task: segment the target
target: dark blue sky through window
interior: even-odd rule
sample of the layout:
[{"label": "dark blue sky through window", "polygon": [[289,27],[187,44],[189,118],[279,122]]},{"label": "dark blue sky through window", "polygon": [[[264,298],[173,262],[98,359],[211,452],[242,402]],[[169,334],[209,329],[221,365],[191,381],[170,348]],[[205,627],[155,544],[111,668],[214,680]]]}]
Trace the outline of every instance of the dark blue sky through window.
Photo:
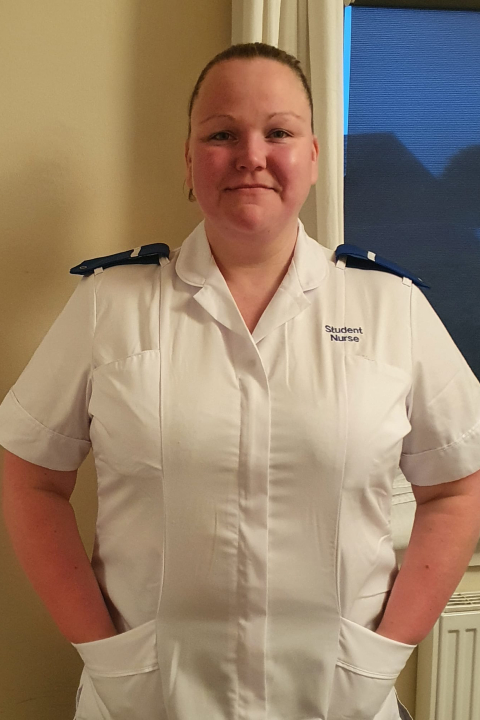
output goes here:
[{"label": "dark blue sky through window", "polygon": [[480,12],[474,12],[352,8],[351,84],[349,125],[351,133],[393,132],[405,147],[409,149],[431,173],[437,176],[442,173],[449,159],[464,147],[480,143]]},{"label": "dark blue sky through window", "polygon": [[348,125],[345,169],[345,241],[378,253],[411,270],[432,286],[425,293],[476,373],[480,378],[480,11],[444,11],[353,7],[351,11],[351,37],[350,54]]}]

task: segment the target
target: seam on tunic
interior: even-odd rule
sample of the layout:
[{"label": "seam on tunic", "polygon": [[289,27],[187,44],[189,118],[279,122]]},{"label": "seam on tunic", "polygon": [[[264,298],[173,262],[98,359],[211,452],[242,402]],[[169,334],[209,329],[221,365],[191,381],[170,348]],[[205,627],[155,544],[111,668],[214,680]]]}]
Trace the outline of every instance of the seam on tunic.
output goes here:
[{"label": "seam on tunic", "polygon": [[445,391],[457,377],[459,375],[463,372],[459,369],[450,379],[443,387],[426,405],[426,409],[430,408],[430,407]]},{"label": "seam on tunic", "polygon": [[90,369],[85,390],[85,406],[88,412],[91,397],[93,376],[94,364],[94,351],[97,322],[97,289],[96,285],[97,281],[97,275],[94,273],[93,280],[93,329],[91,342],[90,365]]},{"label": "seam on tunic", "polygon": [[20,410],[31,419],[34,423],[38,425],[45,431],[51,434],[51,435],[79,442],[84,442],[90,444],[89,438],[81,438],[69,436],[58,432],[51,429],[38,420],[29,413],[21,404],[15,394],[13,389],[11,389],[10,392],[15,402]]},{"label": "seam on tunic", "polygon": [[[155,633],[157,660],[159,664],[159,643],[158,634],[162,601],[163,597],[166,571],[167,537],[167,508],[165,488],[165,472],[163,430],[163,405],[162,401],[163,373],[161,332],[162,308],[162,273],[166,272],[165,268],[169,266],[171,262],[161,265],[158,275],[158,337],[158,390],[158,429],[160,445],[160,459],[161,465],[160,480],[162,503],[162,520],[163,524],[162,535],[161,570],[161,578],[159,585],[156,611],[155,616]],[[178,644],[176,644],[174,650],[173,663],[175,667],[171,669],[169,678],[165,678],[159,666],[160,680],[162,691],[163,708],[167,716],[167,704],[171,698],[174,691],[177,676],[179,655],[178,650]],[[168,692],[166,686],[168,681]]]},{"label": "seam on tunic", "polygon": [[90,676],[100,678],[107,678],[135,676],[155,671],[159,669],[158,662],[135,670],[127,671],[119,671],[105,672],[88,667],[88,671]]},{"label": "seam on tunic", "polygon": [[141,351],[113,360],[98,365],[93,369],[93,373],[99,370],[125,361],[142,355],[148,353],[153,352],[160,353],[159,348],[151,348],[146,350]]},{"label": "seam on tunic", "polygon": [[414,373],[413,352],[413,285],[411,285],[409,289],[410,290],[409,305],[409,314],[410,336],[410,370],[411,386],[410,391],[406,398],[407,410],[407,418],[410,423],[413,411],[414,393],[413,371]]},{"label": "seam on tunic", "polygon": [[161,330],[162,298],[162,272],[170,263],[160,266],[158,278],[158,361],[159,365],[158,372],[159,381],[158,394],[158,427],[160,443],[161,479],[161,487],[163,510],[162,516],[163,524],[162,538],[163,548],[161,562],[162,566],[161,571],[161,580],[157,602],[156,619],[158,624],[165,580],[166,564],[167,542],[167,521],[166,517],[167,513],[165,487],[165,468],[164,455],[163,432],[163,417],[162,413],[163,409],[162,398],[163,376]]},{"label": "seam on tunic", "polygon": [[[340,579],[341,575],[339,564],[341,556],[340,545],[341,545],[340,530],[342,511],[342,507],[343,489],[345,481],[345,471],[348,441],[348,419],[349,403],[346,360],[346,347],[343,343],[342,350],[342,381],[344,412],[342,420],[343,440],[343,450],[341,466],[341,484],[338,505],[335,535],[335,577],[337,613],[342,616]],[[341,281],[343,283],[342,290],[336,291],[343,301],[342,314],[342,320],[344,320],[347,306],[347,282],[345,270],[342,270]]]},{"label": "seam on tunic", "polygon": [[264,642],[265,653],[264,660],[264,677],[265,699],[265,708],[268,713],[269,704],[267,672],[267,666],[269,657],[268,650],[268,642],[269,614],[268,614],[270,586],[270,525],[269,521],[270,509],[271,458],[272,442],[272,401],[267,371],[264,369],[268,392],[268,431],[269,435],[268,444],[267,472],[266,503],[266,591]]},{"label": "seam on tunic", "polygon": [[237,679],[236,718],[244,718],[245,714],[245,707],[244,692],[240,693],[240,685],[239,674],[241,647],[243,637],[241,624],[240,620],[244,611],[244,602],[243,593],[245,584],[243,580],[244,571],[243,566],[244,561],[243,554],[243,540],[241,531],[242,515],[242,488],[240,480],[240,469],[243,458],[243,439],[242,435],[244,418],[244,392],[242,379],[238,376],[238,381],[240,396],[240,413],[239,446],[237,474],[238,498],[238,526],[237,545],[236,570],[236,600],[237,606],[236,631],[236,671]]},{"label": "seam on tunic", "polygon": [[342,667],[353,673],[372,678],[381,679],[396,679],[399,673],[391,674],[371,671],[367,671],[354,665],[352,665],[345,661],[339,660],[337,662],[337,666]]},{"label": "seam on tunic", "polygon": [[417,457],[429,453],[442,451],[452,447],[459,444],[477,431],[477,429],[480,429],[480,419],[470,429],[463,433],[460,437],[445,445],[439,447],[413,453],[402,452],[402,456],[407,457]]}]

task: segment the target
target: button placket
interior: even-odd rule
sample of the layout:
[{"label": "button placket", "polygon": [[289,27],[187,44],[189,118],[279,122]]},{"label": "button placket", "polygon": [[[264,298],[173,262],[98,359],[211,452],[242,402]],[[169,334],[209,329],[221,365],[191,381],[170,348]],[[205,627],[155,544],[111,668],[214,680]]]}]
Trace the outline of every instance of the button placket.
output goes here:
[{"label": "button placket", "polygon": [[238,640],[239,720],[267,720],[266,675],[266,651],[268,576],[268,516],[270,433],[270,396],[267,377],[259,353],[250,338],[248,352],[244,352],[244,371],[239,372],[239,381],[241,396],[241,428],[239,463],[239,537],[238,560]]}]

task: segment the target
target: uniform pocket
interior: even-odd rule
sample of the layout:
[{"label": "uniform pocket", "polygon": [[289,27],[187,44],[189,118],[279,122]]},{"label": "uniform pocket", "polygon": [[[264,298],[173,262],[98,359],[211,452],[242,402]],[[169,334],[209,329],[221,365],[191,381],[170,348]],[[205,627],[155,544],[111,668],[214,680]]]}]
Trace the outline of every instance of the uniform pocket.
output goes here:
[{"label": "uniform pocket", "polygon": [[385,637],[345,618],[341,618],[339,654],[335,668],[332,695],[328,713],[328,720],[374,720],[391,691],[398,676],[416,646],[402,643]]},{"label": "uniform pocket", "polygon": [[79,720],[164,720],[165,716],[156,644],[156,621],[152,620],[138,627],[113,637],[86,643],[73,644],[79,653],[85,664],[81,691],[75,718]]}]

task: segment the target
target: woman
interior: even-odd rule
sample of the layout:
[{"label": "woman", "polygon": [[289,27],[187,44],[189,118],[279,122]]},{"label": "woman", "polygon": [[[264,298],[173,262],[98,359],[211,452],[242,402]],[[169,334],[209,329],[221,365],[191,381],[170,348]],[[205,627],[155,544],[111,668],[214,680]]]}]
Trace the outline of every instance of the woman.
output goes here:
[{"label": "woman", "polygon": [[[346,720],[399,720],[394,682],[417,643],[427,635],[463,575],[480,532],[480,395],[478,383],[422,294],[408,278],[351,268],[307,236],[297,216],[316,177],[319,148],[312,129],[312,105],[308,86],[296,60],[273,47],[259,44],[234,46],[218,56],[203,71],[192,96],[186,153],[187,183],[205,218],[166,263],[98,268],[83,280],[0,409],[1,441],[7,447],[4,498],[7,523],[20,561],[59,627],[85,660],[76,715],[77,720]],[[92,444],[98,476],[99,509],[92,569],[81,544],[69,500],[78,467]],[[391,487],[399,464],[412,484],[418,505],[410,546],[398,573],[390,532]]]}]

